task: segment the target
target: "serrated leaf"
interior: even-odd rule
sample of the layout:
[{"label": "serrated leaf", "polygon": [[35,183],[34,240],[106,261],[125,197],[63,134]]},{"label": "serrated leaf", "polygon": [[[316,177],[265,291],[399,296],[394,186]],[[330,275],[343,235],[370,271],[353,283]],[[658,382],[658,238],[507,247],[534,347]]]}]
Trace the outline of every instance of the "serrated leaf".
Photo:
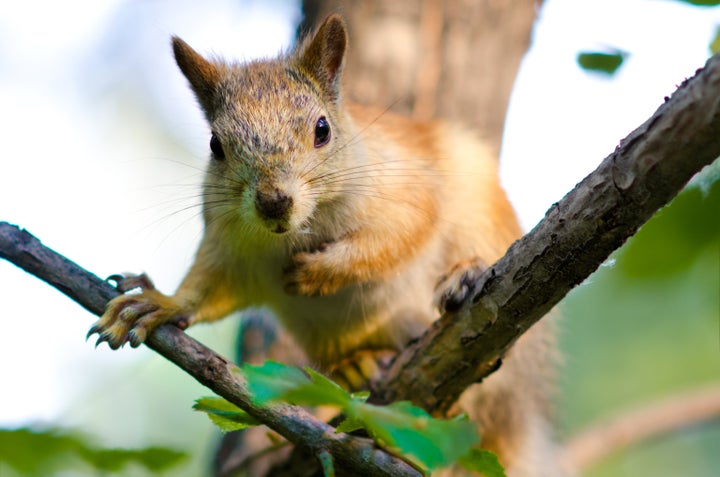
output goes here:
[{"label": "serrated leaf", "polygon": [[614,74],[624,61],[624,54],[621,52],[606,53],[598,52],[582,52],[578,54],[577,60],[579,65],[584,69],[589,71],[598,72],[610,75]]},{"label": "serrated leaf", "polygon": [[490,451],[482,449],[472,449],[468,454],[460,458],[458,462],[462,467],[468,470],[481,473],[486,477],[506,477],[506,475],[503,467],[500,463],[496,454]]},{"label": "serrated leaf", "polygon": [[293,403],[312,406],[325,405],[336,406],[342,408],[348,405],[352,398],[350,394],[337,384],[321,374],[306,366],[305,370],[308,374],[310,378],[310,383],[303,384],[294,389],[289,390],[279,398]]},{"label": "serrated leaf", "polygon": [[384,406],[376,406],[355,402],[348,411],[350,418],[362,421],[371,436],[388,446],[394,448],[420,465],[431,470],[449,465],[468,452],[479,440],[475,426],[466,419],[445,420],[432,418],[425,410],[404,401]]},{"label": "serrated leaf", "polygon": [[205,412],[213,423],[224,433],[240,430],[262,424],[261,423],[238,407],[224,399],[219,397],[206,397],[196,400],[193,409],[197,411]]},{"label": "serrated leaf", "polygon": [[248,383],[248,387],[255,400],[259,403],[265,403],[269,401],[278,399],[290,392],[310,383],[309,377],[298,368],[271,361],[267,361],[257,366],[246,364],[242,366],[242,371]]}]

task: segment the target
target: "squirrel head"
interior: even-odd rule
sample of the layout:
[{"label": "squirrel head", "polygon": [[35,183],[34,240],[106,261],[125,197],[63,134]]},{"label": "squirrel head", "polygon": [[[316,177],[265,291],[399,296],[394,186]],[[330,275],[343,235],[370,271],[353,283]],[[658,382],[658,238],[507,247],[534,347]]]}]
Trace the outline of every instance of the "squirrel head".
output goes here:
[{"label": "squirrel head", "polygon": [[348,121],[342,111],[341,79],[348,39],[346,25],[338,15],[332,15],[325,20],[315,34],[290,53],[271,60],[256,60],[245,64],[231,63],[218,59],[206,59],[178,37],[172,37],[172,44],[176,62],[189,83],[204,113],[212,132],[210,141],[211,159],[206,176],[204,195],[204,216],[207,224],[221,217],[225,220],[233,220],[263,237],[305,232],[312,221],[318,207],[339,195],[342,185],[327,183],[328,173],[340,167],[348,154]]}]

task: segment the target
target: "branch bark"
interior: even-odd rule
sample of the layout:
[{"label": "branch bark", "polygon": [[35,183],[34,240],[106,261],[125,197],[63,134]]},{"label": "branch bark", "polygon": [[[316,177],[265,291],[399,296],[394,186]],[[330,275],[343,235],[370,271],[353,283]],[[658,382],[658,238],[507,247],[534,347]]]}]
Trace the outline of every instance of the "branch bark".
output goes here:
[{"label": "branch bark", "polygon": [[[538,226],[511,247],[506,255],[479,278],[464,309],[455,314],[442,316],[419,340],[402,352],[373,396],[376,401],[410,400],[437,413],[449,406],[467,386],[495,369],[499,358],[523,332],[550,310],[573,287],[583,280],[662,206],[669,202],[696,172],[720,155],[720,55],[716,55],[691,79],[686,81],[649,120],[628,136],[608,158],[561,201],[553,206]],[[148,339],[147,345],[192,375],[203,384],[250,413],[296,444],[332,453],[337,467],[352,475],[420,475],[406,463],[378,449],[365,439],[335,433],[330,426],[318,421],[301,408],[286,405],[258,406],[252,402],[242,379],[233,371],[234,365],[171,326],[163,326]],[[0,255],[49,283],[93,313],[102,314],[105,303],[118,293],[102,280],[41,245],[32,235],[8,224],[0,222]]]},{"label": "branch bark", "polygon": [[421,338],[401,352],[386,376],[374,390],[375,401],[386,402],[407,399],[428,410],[440,413],[449,407],[466,387],[494,371],[503,355],[521,334],[541,318],[575,286],[580,283],[660,208],[669,202],[697,172],[720,156],[720,54],[716,54],[692,78],[685,81],[646,122],[621,141],[614,152],[559,202],[553,205],[544,218],[534,229],[511,246],[506,255],[482,275],[468,295],[468,302],[459,313],[443,315]]}]

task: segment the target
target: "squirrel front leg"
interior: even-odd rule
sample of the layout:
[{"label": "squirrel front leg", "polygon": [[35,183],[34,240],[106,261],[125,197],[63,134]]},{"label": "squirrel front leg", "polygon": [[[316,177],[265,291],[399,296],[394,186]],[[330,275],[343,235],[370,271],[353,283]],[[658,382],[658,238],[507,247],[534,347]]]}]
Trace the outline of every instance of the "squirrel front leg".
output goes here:
[{"label": "squirrel front leg", "polygon": [[374,220],[368,221],[366,226],[347,233],[335,241],[321,244],[314,250],[307,252],[298,252],[291,257],[291,263],[284,269],[285,291],[290,294],[311,296],[329,295],[348,285],[383,278],[403,263],[411,260],[418,250],[430,238],[436,219],[436,208],[434,198],[430,193],[421,194],[420,191],[415,191],[416,204],[410,205],[401,203],[375,211]]},{"label": "squirrel front leg", "polygon": [[149,279],[137,280],[135,284],[141,288],[141,293],[120,295],[109,302],[103,315],[89,330],[88,337],[96,333],[99,335],[97,343],[107,342],[112,349],[116,349],[129,342],[135,348],[145,341],[148,335],[158,327],[166,323],[172,323],[183,329],[199,321],[211,321],[219,319],[238,309],[240,304],[235,290],[230,287],[228,278],[222,268],[212,264],[221,262],[209,259],[209,248],[204,240],[200,246],[193,265],[174,295],[168,296],[156,290]]}]

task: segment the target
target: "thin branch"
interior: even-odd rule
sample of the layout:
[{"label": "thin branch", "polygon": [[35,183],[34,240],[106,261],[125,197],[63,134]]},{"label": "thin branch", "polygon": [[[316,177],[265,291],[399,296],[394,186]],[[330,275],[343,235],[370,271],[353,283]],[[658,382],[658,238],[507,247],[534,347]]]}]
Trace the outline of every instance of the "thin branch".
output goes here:
[{"label": "thin branch", "polygon": [[573,288],[587,277],[661,207],[668,203],[698,171],[720,156],[720,53],[711,58],[693,78],[686,80],[646,122],[630,134],[600,166],[550,209],[543,220],[530,232],[511,246],[507,253],[478,279],[463,310],[454,314],[445,314],[418,340],[401,352],[386,376],[374,390],[375,401],[386,402],[407,399],[426,409],[440,413],[455,401],[466,387],[494,371],[500,363],[500,359],[520,335],[541,318]]},{"label": "thin branch", "polygon": [[666,399],[660,402],[649,405],[645,404],[640,408],[627,411],[611,420],[605,420],[588,428],[574,436],[564,447],[561,459],[564,466],[582,472],[612,453],[638,442],[683,428],[714,420],[720,420],[720,387],[696,390]]},{"label": "thin branch", "polygon": [[[232,402],[294,443],[310,450],[313,455],[318,455],[322,452],[332,455],[336,469],[344,475],[402,476],[420,477],[419,473],[404,461],[376,447],[370,439],[360,438],[343,433],[336,433],[333,427],[317,419],[301,407],[283,404],[259,405],[253,402],[244,380],[234,364],[201,344],[172,325],[164,325],[155,331],[146,341],[146,345],[178,366],[217,394]],[[101,315],[107,302],[119,294],[111,285],[45,246],[36,238],[26,231],[5,222],[0,222],[0,256],[55,287],[95,315]]]}]

